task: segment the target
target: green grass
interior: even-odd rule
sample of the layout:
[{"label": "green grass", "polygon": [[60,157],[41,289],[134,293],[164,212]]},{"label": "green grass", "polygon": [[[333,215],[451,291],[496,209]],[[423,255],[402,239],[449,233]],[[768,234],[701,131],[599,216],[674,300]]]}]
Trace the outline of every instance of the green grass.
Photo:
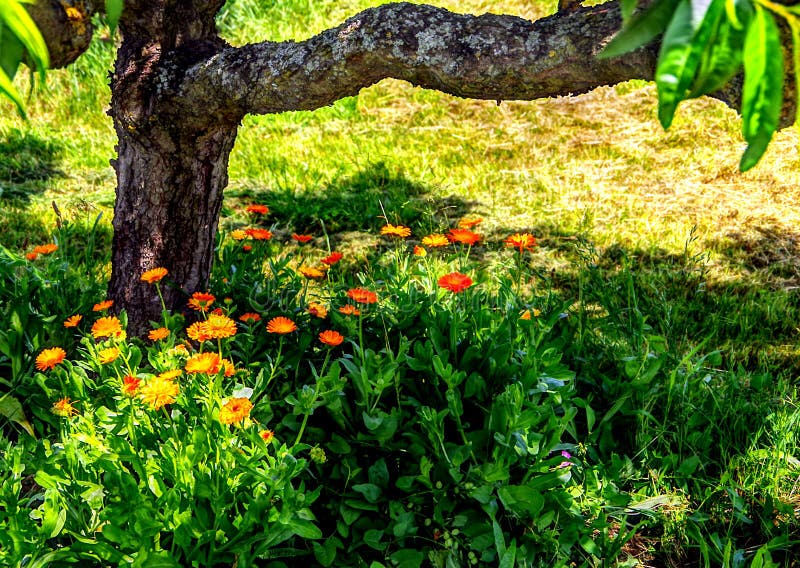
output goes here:
[{"label": "green grass", "polygon": [[[242,226],[241,205],[255,201],[269,204],[279,232],[327,232],[332,244],[371,257],[375,230],[387,221],[410,224],[419,236],[470,214],[485,218],[480,231],[497,242],[513,231],[532,231],[541,243],[532,260],[540,275],[537,286],[573,303],[569,318],[576,337],[566,356],[597,416],[593,429],[584,423],[598,461],[619,488],[646,497],[669,495],[668,503],[642,515],[648,525],[627,548],[633,555],[639,545],[643,561],[723,564],[726,544],[752,553],[770,540],[776,552],[796,545],[800,532],[792,519],[797,505],[797,395],[800,264],[800,169],[797,130],[779,132],[761,164],[743,176],[736,169],[743,145],[737,115],[717,101],[701,100],[682,105],[669,133],[658,126],[653,87],[635,81],[578,97],[529,102],[467,101],[388,80],[321,110],[245,119],[232,154],[223,228]],[[113,45],[98,41],[74,68],[49,73],[45,92],[29,101],[29,122],[18,120],[9,104],[0,102],[0,244],[19,252],[48,241],[55,222],[54,201],[66,219],[107,248],[115,180],[109,164],[115,141],[108,108],[107,72],[113,60]],[[231,1],[219,19],[226,37],[235,45],[249,41],[301,39],[336,24],[374,1],[267,2]],[[506,11],[532,18],[554,11],[555,2],[475,2],[436,2],[465,12]],[[489,267],[498,266],[498,246],[476,252]],[[100,214],[100,230],[89,233]]]}]

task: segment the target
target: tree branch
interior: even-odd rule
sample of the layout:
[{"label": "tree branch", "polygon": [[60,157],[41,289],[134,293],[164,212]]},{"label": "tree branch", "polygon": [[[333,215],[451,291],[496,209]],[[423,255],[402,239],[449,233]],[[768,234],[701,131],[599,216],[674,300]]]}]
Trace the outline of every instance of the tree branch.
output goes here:
[{"label": "tree branch", "polygon": [[181,83],[180,96],[194,100],[193,106],[207,115],[225,117],[313,109],[328,105],[343,97],[357,94],[359,90],[388,77],[406,80],[416,85],[467,98],[498,100],[508,99],[525,100],[587,92],[601,85],[609,85],[635,78],[652,79],[658,47],[651,46],[612,60],[597,60],[595,56],[622,24],[616,2],[554,15],[534,22],[507,15],[461,15],[430,6],[396,3],[369,9],[347,20],[344,24],[303,42],[272,43],[268,42],[228,48],[190,69]]}]

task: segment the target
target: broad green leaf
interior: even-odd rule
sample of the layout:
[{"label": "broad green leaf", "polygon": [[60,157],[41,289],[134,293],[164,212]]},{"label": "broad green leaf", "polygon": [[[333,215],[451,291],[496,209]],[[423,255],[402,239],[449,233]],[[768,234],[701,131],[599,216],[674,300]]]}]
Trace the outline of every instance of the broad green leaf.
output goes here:
[{"label": "broad green leaf", "polygon": [[25,115],[23,102],[21,96],[5,72],[0,68],[0,94],[1,94],[9,98],[17,107],[20,114],[24,117]]},{"label": "broad green leaf", "polygon": [[45,70],[49,65],[49,56],[45,42],[36,25],[18,0],[4,0],[0,5],[0,19],[11,33],[23,44],[43,79]]},{"label": "broad green leaf", "polygon": [[34,432],[26,417],[21,404],[18,399],[8,394],[0,398],[0,416],[4,416],[8,420],[16,423],[23,427],[31,436],[35,436]]},{"label": "broad green leaf", "polygon": [[13,80],[19,65],[21,63],[24,51],[24,46],[14,34],[0,20],[0,68],[5,72],[9,79]]},{"label": "broad green leaf", "polygon": [[623,24],[627,24],[627,23],[633,14],[638,4],[638,0],[620,0],[620,7],[623,20]]},{"label": "broad green leaf", "polygon": [[106,19],[110,29],[111,34],[113,34],[118,24],[124,5],[124,0],[105,0],[105,7]]},{"label": "broad green leaf", "polygon": [[740,171],[744,172],[755,166],[764,153],[778,125],[783,96],[784,66],[779,31],[773,16],[760,6],[756,6],[755,16],[748,29],[744,47],[744,82],[741,114],[743,119],[743,135],[748,144],[740,162]]},{"label": "broad green leaf", "polygon": [[[724,86],[741,68],[746,28],[731,21],[729,14],[721,18],[716,29],[701,57],[695,80],[689,97],[695,97],[714,92]],[[746,0],[735,0],[739,11],[735,14],[736,22],[749,23],[752,13],[752,8]]]},{"label": "broad green leaf", "polygon": [[659,119],[665,130],[670,126],[679,103],[686,98],[686,93],[693,79],[702,54],[724,11],[724,0],[682,0],[676,11],[663,38],[655,77],[659,100]]},{"label": "broad green leaf", "polygon": [[678,5],[681,0],[657,0],[645,11],[637,14],[623,27],[600,53],[598,57],[609,58],[618,56],[634,50],[647,44],[666,29]]}]

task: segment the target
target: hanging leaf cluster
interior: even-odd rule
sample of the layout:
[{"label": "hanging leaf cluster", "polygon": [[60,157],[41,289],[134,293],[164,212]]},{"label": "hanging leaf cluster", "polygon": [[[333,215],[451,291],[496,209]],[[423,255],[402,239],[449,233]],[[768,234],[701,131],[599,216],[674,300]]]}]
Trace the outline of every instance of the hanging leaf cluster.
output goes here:
[{"label": "hanging leaf cluster", "polygon": [[743,70],[744,80],[741,111],[744,137],[748,145],[740,161],[740,170],[745,171],[755,166],[763,155],[778,126],[783,98],[785,68],[780,32],[776,17],[786,20],[792,35],[795,81],[800,68],[800,5],[786,6],[767,0],[657,0],[642,10],[637,10],[639,0],[621,0],[624,26],[602,52],[601,57],[616,57],[643,46],[663,33],[655,76],[659,102],[659,120],[665,129],[669,128],[679,103],[684,100],[715,92]]}]

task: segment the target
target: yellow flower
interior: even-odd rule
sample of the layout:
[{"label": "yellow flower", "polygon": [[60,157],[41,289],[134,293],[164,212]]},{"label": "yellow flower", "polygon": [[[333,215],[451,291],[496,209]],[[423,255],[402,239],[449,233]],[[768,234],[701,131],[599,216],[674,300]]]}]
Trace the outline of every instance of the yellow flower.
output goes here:
[{"label": "yellow flower", "polygon": [[178,369],[171,370],[165,371],[159,374],[158,377],[165,380],[173,380],[181,375],[183,371]]},{"label": "yellow flower", "polygon": [[396,225],[388,224],[381,228],[380,233],[382,235],[395,237],[402,238],[406,238],[410,236],[411,232],[410,228],[400,225]]},{"label": "yellow flower", "polygon": [[307,312],[311,315],[322,319],[326,318],[328,314],[328,310],[323,304],[316,302],[310,302],[307,308]]},{"label": "yellow flower", "polygon": [[233,424],[242,422],[246,418],[248,417],[253,406],[249,399],[241,397],[237,398],[231,398],[223,405],[219,412],[219,421],[224,424]]},{"label": "yellow flower", "polygon": [[123,395],[131,398],[135,396],[139,388],[141,381],[138,377],[128,375],[123,378],[123,384],[121,388]]},{"label": "yellow flower", "polygon": [[168,337],[170,332],[169,329],[162,327],[152,330],[148,334],[148,338],[153,341],[157,341],[165,339]]},{"label": "yellow flower", "polygon": [[69,317],[63,322],[63,327],[68,328],[77,327],[80,322],[83,315],[77,314]]},{"label": "yellow flower", "polygon": [[96,312],[101,311],[103,311],[109,308],[114,304],[113,300],[105,300],[94,305],[92,309]]},{"label": "yellow flower", "polygon": [[36,357],[35,364],[36,368],[41,371],[45,371],[53,368],[64,360],[66,353],[63,348],[57,347],[45,349]]},{"label": "yellow flower", "polygon": [[158,410],[165,405],[174,403],[180,390],[180,386],[171,380],[156,376],[148,381],[141,389],[140,394],[143,402],[151,406],[153,409]]},{"label": "yellow flower", "polygon": [[191,373],[203,373],[213,375],[218,373],[222,364],[220,358],[216,353],[206,352],[207,353],[198,354],[191,357],[187,360],[185,367],[186,372]]},{"label": "yellow flower", "polygon": [[274,433],[272,430],[266,429],[261,431],[260,430],[259,434],[264,441],[268,444],[274,439]]},{"label": "yellow flower", "polygon": [[110,363],[114,361],[118,358],[120,354],[120,350],[115,347],[111,347],[102,350],[98,352],[98,357],[101,364],[106,364]]},{"label": "yellow flower", "polygon": [[211,337],[206,333],[205,322],[199,321],[192,324],[187,328],[186,333],[189,338],[195,341],[201,342],[206,341]]},{"label": "yellow flower", "polygon": [[424,247],[417,245],[415,245],[413,251],[414,256],[423,257],[427,256],[427,251]]},{"label": "yellow flower", "polygon": [[433,248],[440,247],[444,247],[449,245],[450,243],[449,239],[443,234],[437,233],[436,233],[423,237],[422,244]]},{"label": "yellow flower", "polygon": [[51,408],[51,410],[54,414],[58,416],[67,417],[71,416],[77,412],[69,398],[65,397],[55,402]]},{"label": "yellow flower", "polygon": [[269,333],[282,334],[287,334],[297,330],[297,326],[291,319],[281,316],[270,319],[267,325],[267,330]]},{"label": "yellow flower", "polygon": [[224,338],[231,337],[237,333],[237,330],[235,322],[227,316],[214,313],[210,313],[206,321],[203,322],[202,329],[206,336],[213,339]]},{"label": "yellow flower", "polygon": [[233,239],[239,241],[243,240],[247,238],[247,234],[244,230],[238,229],[231,232],[230,235]]},{"label": "yellow flower", "polygon": [[114,316],[112,316],[99,318],[92,326],[91,331],[92,336],[96,339],[107,337],[121,337],[123,333],[120,320]]},{"label": "yellow flower", "polygon": [[297,271],[304,276],[309,279],[321,279],[325,277],[325,272],[315,267],[301,266]]},{"label": "yellow flower", "polygon": [[168,270],[162,267],[158,267],[146,271],[142,274],[141,279],[144,282],[152,284],[158,282],[162,279],[168,274]]}]

